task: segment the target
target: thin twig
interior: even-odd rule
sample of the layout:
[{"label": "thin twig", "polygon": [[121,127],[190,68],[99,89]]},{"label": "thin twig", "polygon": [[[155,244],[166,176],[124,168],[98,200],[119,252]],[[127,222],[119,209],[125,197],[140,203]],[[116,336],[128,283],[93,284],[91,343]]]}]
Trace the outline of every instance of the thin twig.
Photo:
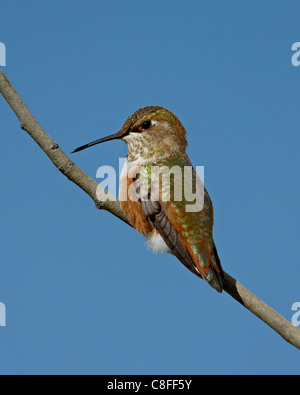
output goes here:
[{"label": "thin twig", "polygon": [[[121,208],[119,201],[115,199],[110,195],[68,158],[68,157],[43,129],[36,120],[26,106],[9,81],[4,73],[0,70],[0,91],[3,96],[14,112],[21,124],[21,128],[26,131],[47,155],[59,171],[77,185],[93,199],[97,208],[103,209],[108,211],[129,225],[131,225]],[[225,272],[224,285],[224,290],[236,300],[277,332],[282,338],[300,350],[300,330],[252,293],[230,275]],[[104,194],[106,196],[106,200],[102,202]]]},{"label": "thin twig", "polygon": [[[109,194],[75,164],[70,159],[62,150],[56,142],[46,133],[33,116],[11,84],[4,73],[0,70],[0,91],[3,96],[14,112],[21,124],[21,128],[27,132],[46,154],[60,172],[77,185],[93,199],[97,208],[101,208],[110,212],[125,222],[130,223],[123,212],[118,201],[114,197]],[[106,194],[106,202],[102,197]]]}]

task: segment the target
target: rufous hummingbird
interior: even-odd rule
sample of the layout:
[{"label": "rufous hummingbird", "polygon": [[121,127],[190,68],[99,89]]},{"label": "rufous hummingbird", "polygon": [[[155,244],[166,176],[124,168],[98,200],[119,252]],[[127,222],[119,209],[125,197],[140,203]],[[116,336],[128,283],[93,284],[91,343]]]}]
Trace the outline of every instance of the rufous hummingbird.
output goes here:
[{"label": "rufous hummingbird", "polygon": [[[192,272],[199,277],[204,279],[220,293],[223,288],[223,272],[218,254],[213,239],[213,206],[209,195],[203,185],[203,194],[201,210],[195,212],[185,209],[191,202],[187,200],[183,192],[181,199],[175,199],[174,191],[166,197],[163,193],[166,186],[159,177],[159,186],[154,192],[153,182],[140,182],[138,192],[135,182],[140,179],[141,169],[146,169],[146,174],[150,174],[153,168],[171,168],[175,166],[182,170],[180,177],[179,189],[190,183],[194,191],[198,179],[195,171],[186,153],[187,143],[187,133],[178,118],[170,111],[162,107],[154,106],[149,106],[140,109],[128,118],[118,133],[100,139],[75,149],[73,153],[106,141],[117,139],[125,141],[128,149],[127,158],[120,179],[119,197],[122,208],[131,223],[136,230],[147,238],[147,244],[154,252],[170,252],[175,256]],[[188,184],[184,170],[186,168],[192,168],[192,177]],[[170,183],[172,187],[176,181],[175,175]],[[140,189],[144,189],[144,196],[140,194]]]}]

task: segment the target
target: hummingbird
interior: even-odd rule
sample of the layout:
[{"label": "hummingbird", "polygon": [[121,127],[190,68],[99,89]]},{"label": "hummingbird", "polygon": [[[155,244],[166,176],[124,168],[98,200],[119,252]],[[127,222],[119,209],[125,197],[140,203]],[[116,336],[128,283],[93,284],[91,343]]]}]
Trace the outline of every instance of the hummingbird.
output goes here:
[{"label": "hummingbird", "polygon": [[[149,175],[153,168],[171,168],[175,166],[183,171],[177,178],[180,188],[184,189],[183,185],[189,185],[194,189],[199,179],[187,155],[186,150],[188,145],[186,131],[179,119],[170,111],[165,108],[157,106],[148,106],[138,110],[126,120],[119,132],[97,140],[76,149],[71,153],[78,152],[94,145],[113,140],[123,140],[127,145],[127,157],[120,176],[119,197],[122,209],[136,231],[146,237],[148,247],[156,252],[173,254],[182,264],[198,277],[204,279],[218,292],[222,292],[224,274],[213,238],[214,215],[212,202],[204,185],[201,209],[195,212],[186,209],[188,202],[184,193],[181,199],[175,199],[174,191],[167,196],[163,193],[166,186],[159,177],[160,182],[158,187],[148,179],[140,176],[142,168]],[[190,168],[192,176],[188,184],[184,170],[186,167]],[[172,187],[176,180],[175,174],[170,183]],[[140,183],[136,188],[136,183],[139,179]]]}]

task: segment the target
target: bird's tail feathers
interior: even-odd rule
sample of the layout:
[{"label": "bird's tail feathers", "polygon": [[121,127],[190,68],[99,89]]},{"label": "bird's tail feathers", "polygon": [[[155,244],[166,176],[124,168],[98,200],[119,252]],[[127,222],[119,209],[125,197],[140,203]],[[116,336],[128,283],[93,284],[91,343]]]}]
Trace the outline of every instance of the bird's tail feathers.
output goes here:
[{"label": "bird's tail feathers", "polygon": [[213,253],[211,257],[211,264],[209,270],[206,272],[204,277],[207,282],[215,289],[219,292],[221,293],[223,289],[223,282],[224,274],[215,244],[214,243],[213,252]]}]

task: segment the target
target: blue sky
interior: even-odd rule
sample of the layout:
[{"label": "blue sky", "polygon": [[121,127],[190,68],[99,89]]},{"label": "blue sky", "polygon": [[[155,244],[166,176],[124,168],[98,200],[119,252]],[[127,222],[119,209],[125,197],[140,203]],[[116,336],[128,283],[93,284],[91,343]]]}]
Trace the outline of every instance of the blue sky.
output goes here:
[{"label": "blue sky", "polygon": [[[299,41],[299,2],[223,1],[59,1],[48,2],[28,1],[1,2],[0,42],[6,43],[8,65],[2,68],[34,115],[49,134],[68,152],[80,145],[118,131],[127,117],[137,109],[146,105],[159,105],[169,108],[179,117],[188,132],[188,155],[195,166],[205,166],[205,182],[214,204],[215,220],[214,236],[224,269],[289,320],[293,319],[291,305],[299,301],[300,253],[299,121],[300,68],[291,64],[293,42]],[[226,294],[220,295],[194,276],[170,255],[153,255],[146,250],[141,236],[108,213],[95,210],[93,203],[84,193],[62,176],[29,137],[20,129],[17,119],[4,100],[0,96],[1,132],[1,251],[0,302],[5,303],[7,311],[7,326],[0,328],[0,373],[143,374],[299,374],[299,352]],[[98,167],[103,165],[118,166],[119,157],[126,157],[126,144],[114,141],[83,152],[71,158],[94,179]]]}]

